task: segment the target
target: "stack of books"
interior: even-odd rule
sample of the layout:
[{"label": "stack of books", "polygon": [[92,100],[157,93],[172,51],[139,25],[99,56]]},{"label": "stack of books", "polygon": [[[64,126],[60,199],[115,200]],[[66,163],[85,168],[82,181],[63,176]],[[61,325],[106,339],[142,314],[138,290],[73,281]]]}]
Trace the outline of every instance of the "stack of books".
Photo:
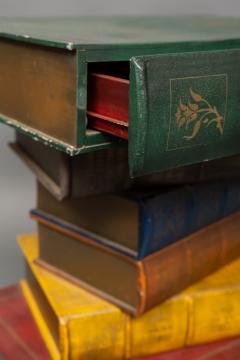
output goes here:
[{"label": "stack of books", "polygon": [[9,359],[55,359],[143,359],[196,359],[201,356],[237,358],[240,353],[240,155],[239,138],[240,79],[239,58],[240,20],[209,18],[129,18],[18,19],[0,21],[0,77],[4,86],[0,91],[0,121],[16,128],[16,140],[10,146],[36,176],[37,200],[30,215],[37,225],[37,233],[17,236],[26,266],[26,277],[17,284],[0,291],[0,352]]}]

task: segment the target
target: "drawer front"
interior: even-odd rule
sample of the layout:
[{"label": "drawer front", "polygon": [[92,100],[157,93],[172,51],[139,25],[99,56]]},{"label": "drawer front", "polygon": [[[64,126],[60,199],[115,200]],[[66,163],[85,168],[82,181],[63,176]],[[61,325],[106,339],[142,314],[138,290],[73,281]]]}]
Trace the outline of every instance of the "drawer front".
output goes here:
[{"label": "drawer front", "polygon": [[129,125],[129,158],[131,176],[138,176],[190,164],[240,153],[240,50],[235,50],[197,52],[135,57],[131,59],[130,84]]}]

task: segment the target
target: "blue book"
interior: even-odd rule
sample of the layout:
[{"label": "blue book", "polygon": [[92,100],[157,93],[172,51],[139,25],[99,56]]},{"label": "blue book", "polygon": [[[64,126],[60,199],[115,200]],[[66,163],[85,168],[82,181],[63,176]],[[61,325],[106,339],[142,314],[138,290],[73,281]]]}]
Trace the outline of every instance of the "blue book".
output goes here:
[{"label": "blue book", "polygon": [[80,200],[69,199],[59,202],[42,186],[38,183],[38,204],[37,209],[31,211],[32,217],[40,218],[44,221],[51,222],[57,227],[59,226],[76,237],[87,238],[116,250],[135,259],[140,259],[173,243],[200,229],[209,225],[235,212],[240,210],[240,182],[219,182],[217,183],[189,185],[178,187],[170,187],[155,191],[138,193],[134,192],[117,195],[102,195],[85,197]]}]

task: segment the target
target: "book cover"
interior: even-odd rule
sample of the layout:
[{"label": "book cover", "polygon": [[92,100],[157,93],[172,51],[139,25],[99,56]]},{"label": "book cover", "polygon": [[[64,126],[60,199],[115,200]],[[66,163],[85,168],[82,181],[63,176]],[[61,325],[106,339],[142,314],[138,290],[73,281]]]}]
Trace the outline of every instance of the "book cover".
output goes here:
[{"label": "book cover", "polygon": [[234,339],[225,340],[216,342],[183,349],[155,355],[147,357],[134,359],[137,360],[196,360],[201,360],[205,359],[210,360],[237,360],[240,355],[240,338],[232,338]]},{"label": "book cover", "polygon": [[27,302],[26,301],[20,285],[16,284],[5,288],[0,289],[0,353],[5,359],[12,360],[38,360],[50,360],[50,356],[35,322]]},{"label": "book cover", "polygon": [[[38,307],[42,316],[42,323],[48,323],[50,336],[44,329],[45,341],[49,343],[49,337],[54,338],[64,360],[70,353],[72,359],[118,359],[139,357],[192,345],[201,344],[239,335],[240,321],[240,259],[237,260],[190,288],[151,310],[139,318],[133,318],[120,311],[120,309],[64,279],[36,265],[35,261],[39,255],[38,240],[37,235],[22,235],[17,238],[33,277],[28,276],[30,288],[33,294],[32,298],[36,304],[35,311]],[[41,297],[38,289],[35,293],[36,281],[40,289]],[[52,317],[56,318],[57,324],[52,321]]]},{"label": "book cover", "polygon": [[[129,173],[135,177],[213,159],[221,158],[239,153],[238,140],[239,136],[238,125],[240,80],[240,72],[238,68],[240,53],[238,41],[240,37],[239,29],[240,19],[196,17],[177,18],[153,17],[88,18],[22,20],[10,19],[2,19],[0,23],[0,77],[5,85],[0,91],[0,117],[1,121],[40,141],[74,155],[107,147],[119,141],[119,134],[128,140]],[[103,124],[117,136],[110,136],[91,128],[92,117]],[[102,94],[110,95],[104,101]],[[20,86],[24,82],[24,92]],[[14,65],[17,58],[18,66]],[[94,98],[93,104],[89,98]]]},{"label": "book cover", "polygon": [[128,167],[127,148],[123,146],[114,146],[108,149],[103,149],[96,152],[92,152],[73,157],[55,149],[47,146],[23,134],[16,132],[16,141],[10,144],[10,147],[35,175],[40,183],[59,201],[65,198],[78,198],[83,196],[114,192],[126,189],[132,187],[134,181],[129,178]]},{"label": "book cover", "polygon": [[53,196],[38,183],[37,188],[37,210],[33,210],[30,214],[50,218],[60,226],[64,226],[77,236],[85,236],[96,242],[137,259],[141,259],[191,234],[235,212],[240,210],[240,185],[238,181],[219,181],[207,184],[200,184],[152,189],[134,190],[119,194],[110,194],[86,197],[80,199],[67,199],[59,203]]},{"label": "book cover", "polygon": [[38,228],[40,251],[37,263],[46,268],[87,289],[120,307],[124,310],[136,316],[140,315],[213,272],[227,263],[237,258],[240,254],[240,244],[239,240],[240,224],[238,212],[196,232],[169,246],[146,257],[142,260],[135,260],[83,236],[77,236],[63,224],[57,223],[50,218],[33,215],[38,224]]},{"label": "book cover", "polygon": [[8,145],[14,152],[34,174],[40,183],[55,197],[60,201],[66,198],[78,198],[83,196],[122,191],[134,188],[156,188],[160,185],[164,185],[202,182],[227,179],[240,179],[240,157],[238,156],[210,161],[153,174],[134,178],[129,178],[128,165],[128,150],[126,146],[122,145],[87,153],[72,157],[45,145],[19,132],[16,132],[16,141]]}]

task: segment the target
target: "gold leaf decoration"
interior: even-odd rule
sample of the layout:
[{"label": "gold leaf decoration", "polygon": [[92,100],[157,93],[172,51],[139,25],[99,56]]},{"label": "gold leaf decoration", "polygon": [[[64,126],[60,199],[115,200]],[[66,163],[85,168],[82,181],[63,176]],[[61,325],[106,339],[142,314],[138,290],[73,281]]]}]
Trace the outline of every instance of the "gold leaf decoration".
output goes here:
[{"label": "gold leaf decoration", "polygon": [[215,124],[216,128],[218,129],[220,134],[222,135],[224,131],[223,124],[224,119],[218,111],[216,106],[211,106],[210,103],[199,94],[191,89],[190,87],[189,91],[192,99],[185,104],[180,97],[180,99],[176,114],[176,122],[179,128],[185,127],[187,130],[191,123],[192,133],[189,135],[185,135],[184,138],[186,140],[191,140],[195,138],[199,132],[203,123],[208,128],[211,124]]},{"label": "gold leaf decoration", "polygon": [[186,111],[187,107],[186,105],[182,103],[182,99],[180,99],[179,106],[180,110],[184,111],[185,109]]},{"label": "gold leaf decoration", "polygon": [[190,93],[194,101],[195,100],[197,102],[203,101],[202,100],[202,96],[195,92],[190,88]]},{"label": "gold leaf decoration", "polygon": [[197,120],[194,125],[193,128],[192,134],[189,136],[184,136],[184,139],[190,140],[196,136],[200,129],[201,125],[201,121],[199,120]]},{"label": "gold leaf decoration", "polygon": [[197,111],[199,107],[198,105],[194,103],[188,102],[188,104],[189,108],[193,111]]}]

